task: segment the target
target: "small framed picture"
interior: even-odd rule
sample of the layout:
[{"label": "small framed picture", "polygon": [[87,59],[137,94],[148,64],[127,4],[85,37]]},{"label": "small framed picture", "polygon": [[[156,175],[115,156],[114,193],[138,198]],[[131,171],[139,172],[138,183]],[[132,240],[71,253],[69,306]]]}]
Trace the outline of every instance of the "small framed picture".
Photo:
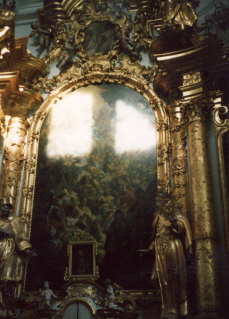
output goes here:
[{"label": "small framed picture", "polygon": [[97,241],[90,235],[85,232],[74,238],[74,241],[70,242],[68,246],[69,264],[66,274],[67,280],[72,279],[90,279],[94,280],[94,279],[98,278],[98,268],[96,265]]}]

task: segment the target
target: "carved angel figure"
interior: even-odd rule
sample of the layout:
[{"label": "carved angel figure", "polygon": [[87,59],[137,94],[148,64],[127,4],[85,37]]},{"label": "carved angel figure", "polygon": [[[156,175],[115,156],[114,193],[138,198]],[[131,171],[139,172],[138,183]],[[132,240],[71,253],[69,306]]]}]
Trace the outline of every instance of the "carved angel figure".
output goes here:
[{"label": "carved angel figure", "polygon": [[75,35],[70,33],[71,34],[68,34],[67,38],[63,46],[60,56],[58,57],[58,61],[56,65],[59,69],[65,68],[67,64],[76,53],[77,49],[79,49],[81,45],[75,45]]},{"label": "carved angel figure", "polygon": [[121,310],[123,311],[123,308],[119,307],[118,304],[118,298],[117,300],[116,296],[112,283],[110,279],[106,279],[105,282],[106,290],[105,307],[112,309]]},{"label": "carved angel figure", "polygon": [[178,25],[180,25],[181,29],[184,29],[186,25],[192,27],[197,18],[197,16],[190,1],[180,0],[167,0],[165,14],[165,23],[169,23],[173,26]]},{"label": "carved angel figure", "polygon": [[38,55],[38,57],[40,57],[44,50],[49,48],[51,37],[52,31],[49,26],[48,26],[44,24],[39,24],[38,22],[34,22],[31,24],[31,28],[34,30],[31,34],[30,37],[33,37],[36,33],[38,36],[38,40],[36,43],[37,47],[38,45],[38,51],[37,49]]},{"label": "carved angel figure", "polygon": [[127,37],[123,36],[122,33],[121,29],[117,28],[115,30],[115,38],[118,45],[134,60],[140,60],[141,58],[141,56],[139,52],[142,48],[142,46],[137,46],[139,45]]}]

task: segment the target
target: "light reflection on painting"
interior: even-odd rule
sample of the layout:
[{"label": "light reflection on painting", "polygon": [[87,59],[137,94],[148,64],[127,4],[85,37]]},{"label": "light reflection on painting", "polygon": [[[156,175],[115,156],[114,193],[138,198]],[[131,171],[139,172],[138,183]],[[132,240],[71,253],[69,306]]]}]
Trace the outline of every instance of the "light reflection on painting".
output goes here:
[{"label": "light reflection on painting", "polygon": [[156,135],[154,123],[150,120],[152,117],[152,111],[149,109],[145,110],[145,112],[140,112],[133,106],[126,105],[123,101],[118,100],[116,104],[116,119],[115,142],[115,149],[117,153],[122,153],[128,151],[145,151],[151,149],[155,147],[156,141]]},{"label": "light reflection on painting", "polygon": [[[90,86],[71,93],[58,105],[54,106],[53,111],[49,113],[42,126],[38,162],[32,226],[32,242],[37,251],[40,260],[39,267],[36,271],[35,287],[26,287],[35,290],[43,280],[49,280],[53,288],[57,289],[63,283],[64,271],[67,264],[67,244],[77,235],[84,231],[88,232],[97,240],[98,246],[97,263],[100,267],[100,274],[101,280],[108,278],[126,287],[135,287],[142,278],[133,278],[133,274],[139,273],[139,269],[141,262],[137,253],[138,249],[147,247],[150,234],[156,188],[156,150],[155,119],[152,111],[147,103],[139,94],[128,88],[120,85],[105,85]],[[27,283],[32,275],[29,270]],[[31,264],[31,269],[37,266]]]},{"label": "light reflection on painting", "polygon": [[48,143],[46,148],[47,156],[48,158],[68,156],[80,156],[90,152],[92,144],[92,128],[93,124],[92,113],[92,107],[93,103],[91,94],[83,94],[79,92],[67,95],[65,99],[58,102],[51,112],[48,139]]}]

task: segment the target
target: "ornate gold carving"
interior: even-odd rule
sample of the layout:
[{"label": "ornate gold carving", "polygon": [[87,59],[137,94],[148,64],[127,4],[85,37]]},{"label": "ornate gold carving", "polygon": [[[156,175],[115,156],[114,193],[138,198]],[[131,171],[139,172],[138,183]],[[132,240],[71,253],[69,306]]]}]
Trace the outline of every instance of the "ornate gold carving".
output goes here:
[{"label": "ornate gold carving", "polygon": [[173,188],[175,194],[181,193],[182,194],[180,202],[182,206],[183,214],[189,219],[191,219],[189,199],[189,193],[188,170],[187,145],[187,131],[185,117],[184,112],[185,106],[178,101],[174,101],[172,100],[169,105],[168,108],[170,116],[170,126],[171,146],[172,164]]},{"label": "ornate gold carving", "polygon": [[[30,174],[34,174],[35,173],[36,161],[36,154],[29,154],[29,160],[28,158],[25,162],[25,168],[27,169]],[[33,186],[29,186],[31,187],[29,188],[33,190]]]},{"label": "ornate gold carving", "polygon": [[[85,35],[86,29],[94,23],[109,22],[112,34],[114,38],[113,48],[109,49],[119,61],[123,56],[127,55],[131,61],[135,61],[141,58],[140,51],[145,47],[149,47],[151,40],[149,35],[138,33],[137,31],[132,40],[129,35],[132,30],[133,26],[131,19],[131,15],[127,13],[125,1],[114,2],[112,0],[100,3],[92,1],[86,2],[88,4],[76,2],[72,3],[64,2],[63,7],[71,18],[71,23],[66,24],[64,18],[57,18],[54,14],[48,17],[50,22],[48,24],[46,14],[50,14],[48,11],[42,10],[38,12],[38,23],[31,24],[34,30],[30,36],[38,35],[38,44],[40,47],[38,55],[50,46],[50,35],[53,34],[53,45],[43,59],[48,64],[58,58],[57,67],[61,68],[69,68],[71,59],[76,53],[77,57],[75,63],[81,66],[86,62],[92,60],[98,60],[101,54],[97,56],[98,53],[91,54],[87,54],[82,46],[85,41]],[[145,67],[143,74],[149,78],[148,71]],[[104,58],[107,60],[111,58]],[[140,46],[138,43],[142,43]]]},{"label": "ornate gold carving", "polygon": [[73,303],[81,302],[87,305],[90,309],[92,313],[97,319],[96,312],[97,307],[102,307],[104,302],[103,298],[102,296],[104,292],[103,288],[94,282],[89,280],[78,280],[73,283],[67,284],[66,287],[66,294],[62,301],[60,303],[60,310],[55,317],[58,318],[62,318],[65,311],[68,306]]},{"label": "ornate gold carving", "polygon": [[161,120],[157,122],[157,131],[164,131],[168,130],[168,126],[169,127],[167,122],[163,121],[165,120]]},{"label": "ornate gold carving", "polygon": [[226,106],[222,106],[220,103],[220,105],[214,106],[213,116],[215,124],[220,127],[224,127],[228,125],[227,124],[228,120],[226,119],[222,119],[221,117],[222,115],[226,115],[228,111],[228,108]]},{"label": "ornate gold carving", "polygon": [[2,198],[9,197],[12,204],[16,198],[17,194],[19,181],[21,173],[21,169],[24,155],[24,141],[26,129],[26,123],[19,118],[12,118],[10,124],[5,147],[4,158],[4,163],[2,177]]},{"label": "ornate gold carving", "polygon": [[199,71],[196,72],[183,74],[183,86],[189,86],[194,84],[202,82],[201,81],[201,75]]},{"label": "ornate gold carving", "polygon": [[2,9],[4,8],[0,8],[0,24],[3,25],[9,25],[9,27],[11,22],[11,26],[14,26],[15,14],[13,11]]},{"label": "ornate gold carving", "polygon": [[158,191],[167,191],[169,186],[170,180],[167,174],[165,174],[164,178],[160,179],[158,179]]},{"label": "ornate gold carving", "polygon": [[211,109],[213,108],[214,104],[211,98],[207,99],[208,98],[198,97],[198,98],[194,98],[190,100],[191,101],[186,104],[186,112],[189,123],[193,121],[203,120],[204,121],[209,117]]},{"label": "ornate gold carving", "polygon": [[158,156],[158,165],[164,165],[166,160],[167,162],[170,158],[170,156],[171,150],[170,145],[160,144],[158,146],[157,158]]},{"label": "ornate gold carving", "polygon": [[[149,85],[152,80],[154,72],[153,68],[147,68],[139,63],[137,62],[131,62],[127,56],[122,58],[118,67],[115,67],[113,63],[113,58],[116,51],[112,51],[107,55],[98,54],[91,58],[87,58],[81,68],[76,65],[63,74],[60,74],[50,79],[40,77],[40,78],[34,80],[32,86],[33,90],[38,91],[43,91],[48,93],[55,94],[54,91],[58,86],[65,86],[71,84],[81,83],[84,82],[84,86],[93,83],[100,83],[108,81],[112,83],[123,84],[127,83],[130,76],[133,78],[132,87],[142,95],[144,91],[149,89]],[[161,109],[164,105],[162,101],[161,101],[155,96],[154,101],[149,101],[152,106],[157,107]],[[71,89],[73,90],[77,89],[77,85]]]},{"label": "ornate gold carving", "polygon": [[20,210],[20,215],[23,221],[28,225],[30,224],[31,218],[31,212],[25,212],[25,210],[23,209]]}]

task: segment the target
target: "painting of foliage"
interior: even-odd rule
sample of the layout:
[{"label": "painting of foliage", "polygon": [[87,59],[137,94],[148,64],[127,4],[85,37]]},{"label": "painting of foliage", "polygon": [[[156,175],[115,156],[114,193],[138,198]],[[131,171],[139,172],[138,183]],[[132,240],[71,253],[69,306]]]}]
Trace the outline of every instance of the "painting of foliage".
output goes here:
[{"label": "painting of foliage", "polygon": [[[96,239],[98,246],[96,261],[99,268],[101,284],[107,277],[126,288],[146,287],[149,283],[148,276],[153,262],[150,257],[140,257],[137,250],[141,248],[147,248],[150,241],[151,226],[155,204],[156,182],[156,139],[155,118],[153,112],[144,98],[138,93],[127,87],[120,85],[103,84],[82,88],[69,94],[48,113],[41,128],[39,146],[31,238],[32,243],[38,254],[36,262],[31,261],[28,272],[27,289],[34,290],[45,280],[49,280],[53,289],[58,289],[64,282],[64,272],[68,262],[67,253],[67,244],[83,231],[89,233]],[[32,285],[29,277],[33,277]]]}]

